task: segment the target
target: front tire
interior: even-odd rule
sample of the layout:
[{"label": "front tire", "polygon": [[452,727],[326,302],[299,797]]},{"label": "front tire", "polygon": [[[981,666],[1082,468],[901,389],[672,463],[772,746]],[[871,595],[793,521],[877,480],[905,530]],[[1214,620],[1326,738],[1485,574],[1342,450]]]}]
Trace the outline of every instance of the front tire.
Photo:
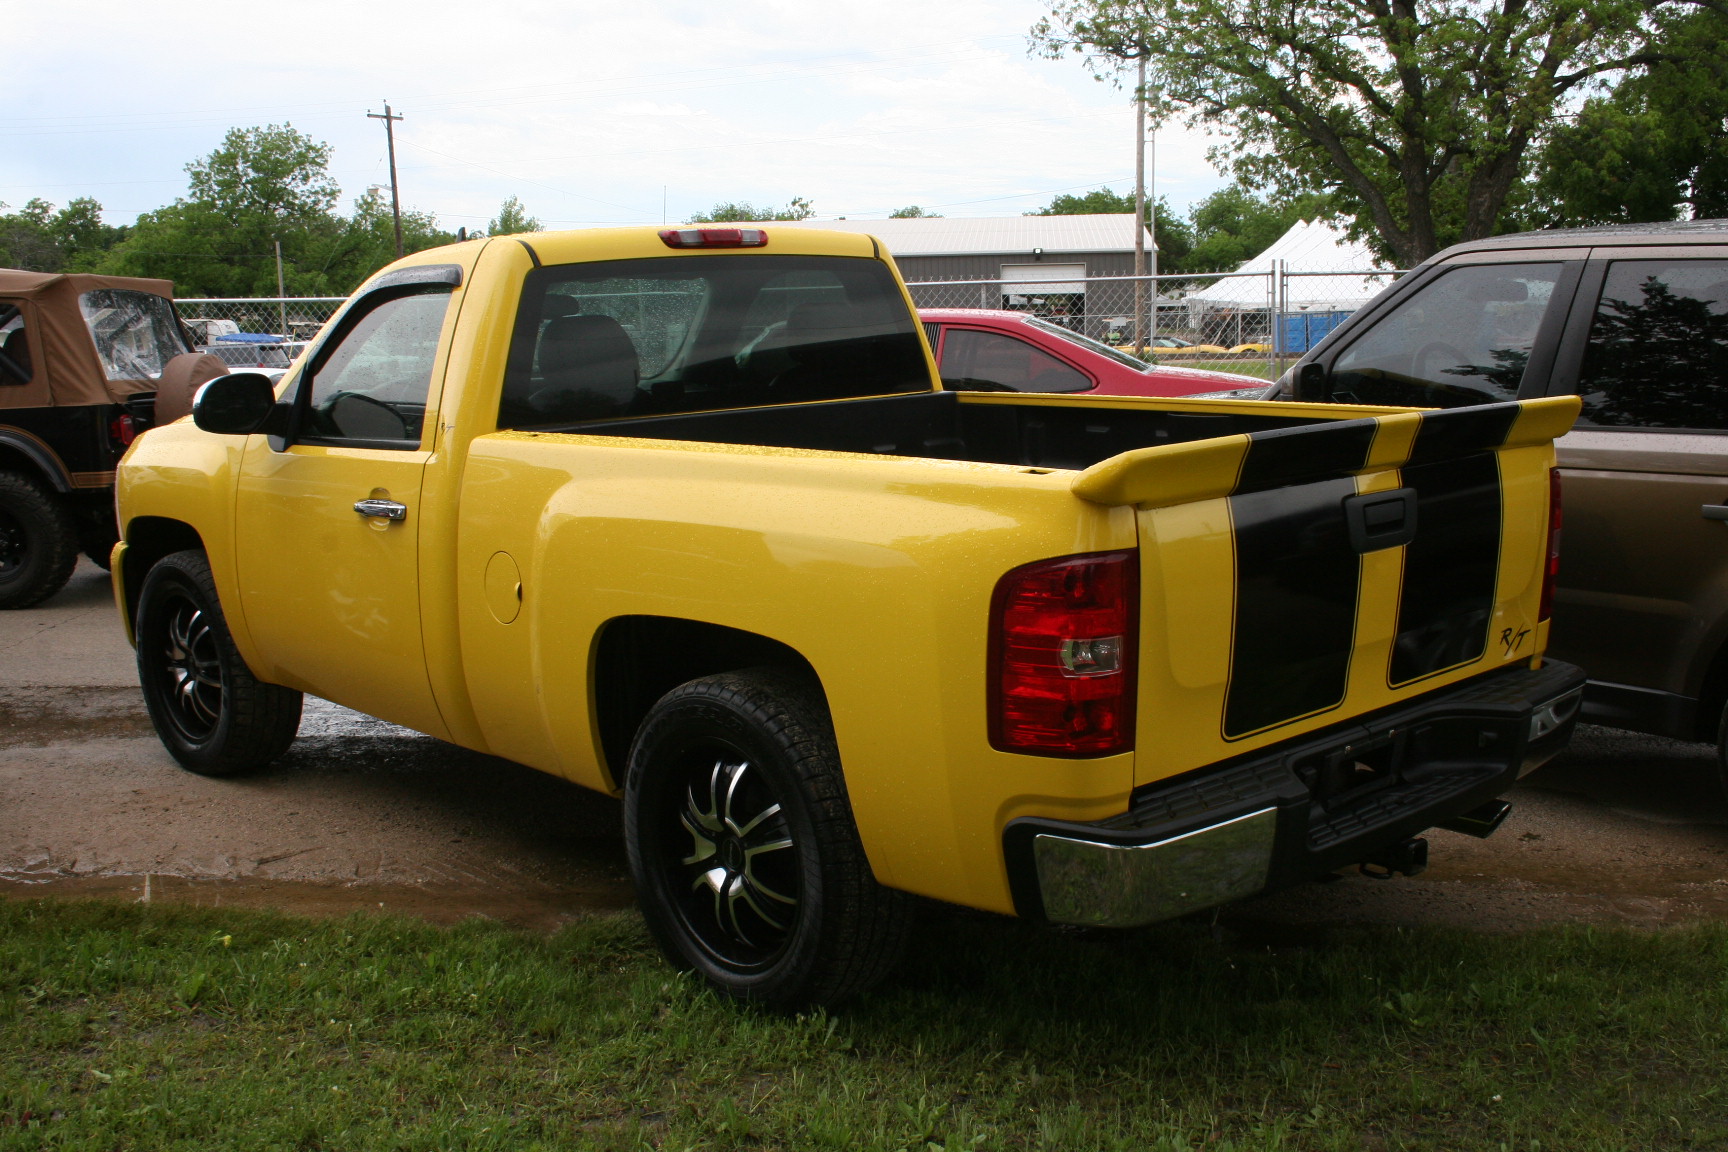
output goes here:
[{"label": "front tire", "polygon": [[160,740],[183,767],[206,776],[230,776],[260,769],[285,751],[297,733],[303,700],[301,692],[257,680],[243,661],[228,631],[206,557],[200,550],[174,553],[157,562],[147,573],[140,591],[136,629],[138,669],[146,705]]},{"label": "front tire", "polygon": [[833,1003],[863,992],[889,972],[904,945],[910,914],[909,898],[876,884],[854,824],[828,716],[820,694],[801,679],[776,670],[753,670],[692,680],[662,697],[643,722],[632,748],[625,787],[625,838],[644,919],[670,960],[733,998],[783,1009]]},{"label": "front tire", "polygon": [[69,580],[78,559],[77,529],[65,506],[35,478],[18,472],[0,472],[0,609],[15,609],[33,606],[60,591]]}]

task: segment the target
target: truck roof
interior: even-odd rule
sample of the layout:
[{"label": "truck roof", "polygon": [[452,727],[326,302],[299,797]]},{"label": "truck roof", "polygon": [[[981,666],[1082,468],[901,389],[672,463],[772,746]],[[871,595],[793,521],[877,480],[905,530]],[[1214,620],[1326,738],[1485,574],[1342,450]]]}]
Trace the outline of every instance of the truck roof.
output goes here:
[{"label": "truck roof", "polygon": [[1728,244],[1728,219],[1695,220],[1604,225],[1522,232],[1465,242],[1448,248],[1423,263],[1431,263],[1457,255],[1471,252],[1527,248],[1588,247],[1598,245],[1668,245],[1694,243]]}]

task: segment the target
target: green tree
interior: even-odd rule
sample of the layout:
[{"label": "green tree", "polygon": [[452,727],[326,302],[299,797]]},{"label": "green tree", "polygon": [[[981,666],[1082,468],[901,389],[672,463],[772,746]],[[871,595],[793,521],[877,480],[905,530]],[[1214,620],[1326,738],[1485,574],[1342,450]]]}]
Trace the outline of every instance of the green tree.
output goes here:
[{"label": "green tree", "polygon": [[[374,272],[395,259],[395,240],[391,206],[382,189],[374,187],[353,202],[353,214],[345,221],[337,219],[335,228],[321,229],[301,249],[304,266],[295,269],[304,282],[324,285],[306,294],[337,295],[349,293]],[[404,251],[410,253],[456,241],[455,235],[439,228],[432,214],[405,208],[401,217]]]},{"label": "green tree", "polygon": [[889,215],[889,219],[932,218],[942,218],[941,214],[929,211],[917,205],[911,205],[893,210]]},{"label": "green tree", "polygon": [[1189,215],[1195,241],[1184,270],[1196,272],[1228,271],[1262,252],[1298,222],[1332,216],[1329,197],[1317,194],[1301,195],[1276,204],[1258,196],[1238,183],[1218,190],[1194,206]]},{"label": "green tree", "polygon": [[810,200],[794,196],[785,208],[760,207],[743,201],[719,203],[705,213],[697,213],[690,218],[690,223],[756,222],[780,220],[803,220],[813,216],[814,212]]},{"label": "green tree", "polygon": [[[1186,271],[1195,238],[1191,227],[1170,208],[1166,198],[1160,197],[1148,203],[1147,219],[1152,224],[1158,260],[1157,267],[1160,274]],[[1118,193],[1105,186],[1083,194],[1058,194],[1048,206],[1025,215],[1133,214],[1134,209],[1133,195]]]},{"label": "green tree", "polygon": [[538,219],[528,216],[518,197],[512,195],[502,203],[498,216],[491,220],[487,227],[487,234],[494,236],[543,231],[543,223]]},{"label": "green tree", "polygon": [[1052,57],[1078,52],[1101,78],[1118,78],[1133,61],[1145,59],[1157,112],[1181,112],[1192,126],[1226,129],[1230,140],[1213,154],[1248,184],[1285,194],[1333,192],[1336,205],[1406,267],[1452,241],[1489,236],[1502,228],[1527,168],[1527,154],[1572,93],[1593,82],[1654,60],[1651,42],[1669,14],[1722,5],[1717,0],[1054,0],[1051,14],[1033,28],[1034,43]]},{"label": "green tree", "polygon": [[63,208],[56,210],[53,204],[34,197],[15,213],[5,213],[5,204],[0,204],[0,267],[49,272],[80,270],[100,260],[102,254],[124,237],[125,229],[106,225],[102,220],[102,205],[93,198],[74,198]]},{"label": "green tree", "polygon": [[1665,23],[1658,45],[1662,58],[1621,82],[1611,93],[1587,100],[1574,120],[1555,129],[1536,159],[1536,222],[1553,225],[1662,221],[1685,215],[1695,218],[1728,216],[1728,14],[1702,9]]},{"label": "green tree", "polygon": [[[288,125],[230,129],[216,151],[185,166],[191,181],[187,197],[140,217],[126,238],[104,254],[98,269],[115,274],[153,276],[172,280],[181,296],[249,297],[277,295],[276,245],[280,242],[284,287],[289,295],[343,295],[395,256],[389,203],[376,188],[354,202],[354,215],[346,220],[335,211],[341,190],[327,172],[331,149]],[[404,248],[411,252],[453,240],[429,215],[408,209],[402,213]]]}]

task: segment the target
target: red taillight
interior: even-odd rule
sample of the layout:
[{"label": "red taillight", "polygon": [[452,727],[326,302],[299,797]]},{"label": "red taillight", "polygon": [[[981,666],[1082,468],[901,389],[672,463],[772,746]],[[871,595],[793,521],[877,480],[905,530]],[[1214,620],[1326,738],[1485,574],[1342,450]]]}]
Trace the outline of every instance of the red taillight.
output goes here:
[{"label": "red taillight", "polygon": [[1548,620],[1551,616],[1559,570],[1562,523],[1562,484],[1559,469],[1550,469],[1550,500],[1546,563],[1540,597],[1538,620]]},{"label": "red taillight", "polygon": [[667,246],[674,248],[725,248],[762,247],[767,245],[768,239],[765,230],[754,228],[703,228],[665,229],[660,231],[659,236]]},{"label": "red taillight", "polygon": [[115,417],[111,422],[109,429],[110,435],[113,442],[123,447],[128,446],[133,442],[137,434],[136,426],[132,417],[126,413]]},{"label": "red taillight", "polygon": [[1067,557],[1024,565],[1002,576],[993,594],[990,619],[989,698],[990,741],[998,750],[1067,757],[1103,756],[1130,750],[1134,738],[1136,624],[1139,589],[1137,552],[1130,550]]}]

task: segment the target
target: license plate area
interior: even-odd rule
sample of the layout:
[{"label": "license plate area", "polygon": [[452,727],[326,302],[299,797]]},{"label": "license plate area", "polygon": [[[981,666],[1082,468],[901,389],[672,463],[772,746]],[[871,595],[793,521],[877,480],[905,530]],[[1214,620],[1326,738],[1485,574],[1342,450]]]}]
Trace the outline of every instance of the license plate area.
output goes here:
[{"label": "license plate area", "polygon": [[1393,785],[1400,779],[1408,741],[1405,732],[1395,732],[1317,754],[1295,765],[1296,772],[1307,786],[1316,805],[1327,812],[1353,804]]}]

